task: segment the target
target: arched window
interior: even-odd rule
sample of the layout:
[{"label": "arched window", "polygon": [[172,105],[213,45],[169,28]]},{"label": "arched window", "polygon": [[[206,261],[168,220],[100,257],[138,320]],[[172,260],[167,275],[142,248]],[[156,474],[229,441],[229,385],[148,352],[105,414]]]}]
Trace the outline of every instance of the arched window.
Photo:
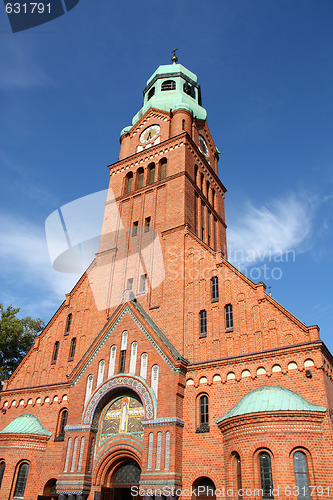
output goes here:
[{"label": "arched window", "polygon": [[131,172],[127,174],[125,181],[125,192],[126,194],[131,192],[133,183],[133,173]]},{"label": "arched window", "polygon": [[183,91],[188,95],[193,98],[195,98],[195,88],[194,86],[190,84],[186,81],[183,86]]},{"label": "arched window", "polygon": [[27,463],[21,463],[19,467],[16,482],[13,498],[13,500],[20,500],[24,498],[24,495],[27,479],[29,468],[29,464]]},{"label": "arched window", "polygon": [[151,386],[157,397],[158,393],[158,389],[159,373],[159,367],[156,363],[156,365],[153,365],[151,375]]},{"label": "arched window", "polygon": [[176,82],[173,80],[167,80],[163,82],[161,86],[161,90],[164,91],[175,90],[176,88]]},{"label": "arched window", "polygon": [[103,359],[101,360],[100,361],[98,367],[97,383],[97,387],[103,383],[104,374],[105,366],[105,360]]},{"label": "arched window", "polygon": [[199,337],[206,337],[207,335],[207,314],[206,310],[202,310],[199,314],[199,329],[200,333]]},{"label": "arched window", "polygon": [[233,327],[233,313],[232,306],[231,304],[227,304],[225,307],[225,328],[228,329],[232,329]]},{"label": "arched window", "polygon": [[149,174],[148,179],[148,184],[151,184],[155,182],[155,164],[153,163],[149,165],[148,170]]},{"label": "arched window", "polygon": [[243,497],[242,492],[243,494],[242,488],[242,484],[241,465],[241,461],[240,457],[238,453],[233,454],[233,459],[235,474],[237,490],[237,498],[238,500],[242,500]]},{"label": "arched window", "polygon": [[166,158],[165,158],[161,160],[160,165],[160,180],[162,180],[166,178],[167,174],[167,162]]},{"label": "arched window", "polygon": [[117,349],[116,345],[114,345],[111,347],[109,365],[108,378],[112,377],[114,374],[115,369],[116,353]]},{"label": "arched window", "polygon": [[269,500],[274,498],[273,493],[273,481],[272,477],[271,458],[268,452],[261,452],[259,455],[260,477],[261,481],[262,497],[263,500]]},{"label": "arched window", "polygon": [[215,207],[215,191],[216,190],[212,189],[212,205],[214,209]]},{"label": "arched window", "polygon": [[195,169],[194,176],[195,184],[198,185],[198,167],[199,166],[195,165]]},{"label": "arched window", "polygon": [[52,358],[52,364],[56,363],[57,357],[58,357],[59,347],[59,343],[60,345],[59,341],[56,341],[54,345],[53,353]]},{"label": "arched window", "polygon": [[211,300],[214,301],[218,301],[219,297],[218,276],[215,276],[211,278]]},{"label": "arched window", "polygon": [[1,487],[1,486],[5,470],[5,465],[6,465],[4,461],[1,461],[0,464],[0,489]]},{"label": "arched window", "polygon": [[140,373],[140,377],[143,377],[141,378],[146,379],[147,377],[147,371],[148,359],[148,355],[147,353],[143,353],[141,354]]},{"label": "arched window", "polygon": [[85,401],[85,405],[87,404],[88,400],[89,400],[92,393],[93,380],[93,376],[91,373],[87,378],[86,390]]},{"label": "arched window", "polygon": [[139,189],[143,187],[144,179],[144,170],[142,167],[137,170],[137,188]]},{"label": "arched window", "polygon": [[182,130],[185,131],[185,119],[183,119],[182,122]]},{"label": "arched window", "polygon": [[138,344],[135,340],[131,345],[130,365],[129,372],[135,374],[136,370],[137,351]]},{"label": "arched window", "polygon": [[208,402],[208,396],[206,395],[204,395],[200,397],[200,425],[206,424],[207,426],[209,422]]},{"label": "arched window", "polygon": [[293,456],[293,460],[295,480],[296,486],[298,492],[297,496],[298,500],[311,500],[311,496],[309,482],[307,463],[306,456],[304,452],[300,451],[296,451]]},{"label": "arched window", "polygon": [[147,101],[151,99],[155,94],[155,87],[153,87],[149,90],[148,94]]},{"label": "arched window", "polygon": [[62,441],[64,440],[65,432],[65,426],[67,425],[68,415],[68,410],[66,409],[62,409],[59,414],[57,430],[57,434],[55,438],[55,441]]},{"label": "arched window", "polygon": [[209,427],[209,401],[208,396],[204,394],[204,395],[199,396],[197,400],[197,426],[196,433],[198,433],[209,432],[210,428]]},{"label": "arched window", "polygon": [[75,338],[74,337],[71,341],[71,345],[69,355],[69,361],[74,359],[75,352],[77,339]]},{"label": "arched window", "polygon": [[68,335],[70,331],[72,319],[72,313],[71,313],[69,314],[68,314],[67,318],[65,331],[65,335]]}]

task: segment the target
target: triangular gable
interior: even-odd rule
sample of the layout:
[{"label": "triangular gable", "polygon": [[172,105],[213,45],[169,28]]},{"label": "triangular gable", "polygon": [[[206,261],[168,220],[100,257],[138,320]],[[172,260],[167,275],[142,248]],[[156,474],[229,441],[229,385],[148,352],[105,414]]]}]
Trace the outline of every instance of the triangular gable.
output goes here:
[{"label": "triangular gable", "polygon": [[179,362],[188,363],[181,355],[139,303],[135,301],[131,301],[119,305],[116,309],[103,328],[94,340],[80,360],[74,368],[72,372],[67,376],[72,386],[75,385],[89,366],[100,350],[110,337],[115,329],[127,313],[130,316],[161,357],[174,373],[180,371]]}]

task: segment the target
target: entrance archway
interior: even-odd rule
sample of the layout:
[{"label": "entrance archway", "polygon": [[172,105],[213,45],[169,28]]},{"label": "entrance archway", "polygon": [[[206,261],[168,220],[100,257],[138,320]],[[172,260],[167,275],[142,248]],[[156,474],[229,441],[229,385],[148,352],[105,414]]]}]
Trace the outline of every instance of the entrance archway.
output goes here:
[{"label": "entrance archway", "polygon": [[137,495],[133,495],[132,488],[135,487],[139,487],[141,468],[134,460],[128,460],[122,462],[114,467],[111,468],[109,476],[107,480],[107,485],[102,487],[102,496],[101,500],[132,500],[133,497],[138,499]]},{"label": "entrance archway", "polygon": [[198,500],[216,500],[216,488],[214,482],[210,478],[206,477],[200,477],[194,482],[192,487],[193,493],[192,498]]}]

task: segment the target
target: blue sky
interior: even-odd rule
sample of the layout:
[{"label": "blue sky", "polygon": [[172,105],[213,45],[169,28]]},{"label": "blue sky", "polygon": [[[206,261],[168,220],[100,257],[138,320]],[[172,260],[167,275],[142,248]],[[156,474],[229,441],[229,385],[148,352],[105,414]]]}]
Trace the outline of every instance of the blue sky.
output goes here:
[{"label": "blue sky", "polygon": [[78,277],[53,271],[48,255],[44,229],[45,219],[59,207],[76,199],[106,188],[108,183],[107,165],[116,161],[119,150],[119,134],[141,107],[142,91],[148,78],[160,64],[169,64],[172,49],[178,47],[179,62],[197,74],[202,88],[203,104],[208,113],[208,123],[217,147],[221,151],[220,178],[227,188],[226,205],[230,257],[251,277],[271,287],[272,296],[306,324],[320,325],[322,340],[333,351],[332,261],[333,257],[333,148],[332,143],[333,33],[332,29],[333,7],[331,0],[269,0],[143,1],[80,0],[79,4],[67,14],[40,27],[14,34],[2,11],[0,25],[1,161],[1,302],[22,308],[20,313],[49,320]]}]

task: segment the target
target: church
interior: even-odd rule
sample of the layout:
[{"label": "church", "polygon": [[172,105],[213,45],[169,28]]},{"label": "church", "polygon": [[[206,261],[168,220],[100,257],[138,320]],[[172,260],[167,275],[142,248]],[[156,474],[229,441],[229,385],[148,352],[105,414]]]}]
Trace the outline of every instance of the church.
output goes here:
[{"label": "church", "polygon": [[143,104],[130,125],[121,130],[119,160],[109,166],[110,177],[98,250],[92,263],[65,299],[0,393],[0,500],[126,500],[162,498],[241,500],[330,500],[333,494],[333,357],[320,339],[318,326],[306,326],[267,293],[265,284],[252,282],[228,261],[224,204],[226,189],[218,175],[219,154],[208,127],[197,76],[179,63],[175,55],[170,64],[158,66],[144,88]]}]

